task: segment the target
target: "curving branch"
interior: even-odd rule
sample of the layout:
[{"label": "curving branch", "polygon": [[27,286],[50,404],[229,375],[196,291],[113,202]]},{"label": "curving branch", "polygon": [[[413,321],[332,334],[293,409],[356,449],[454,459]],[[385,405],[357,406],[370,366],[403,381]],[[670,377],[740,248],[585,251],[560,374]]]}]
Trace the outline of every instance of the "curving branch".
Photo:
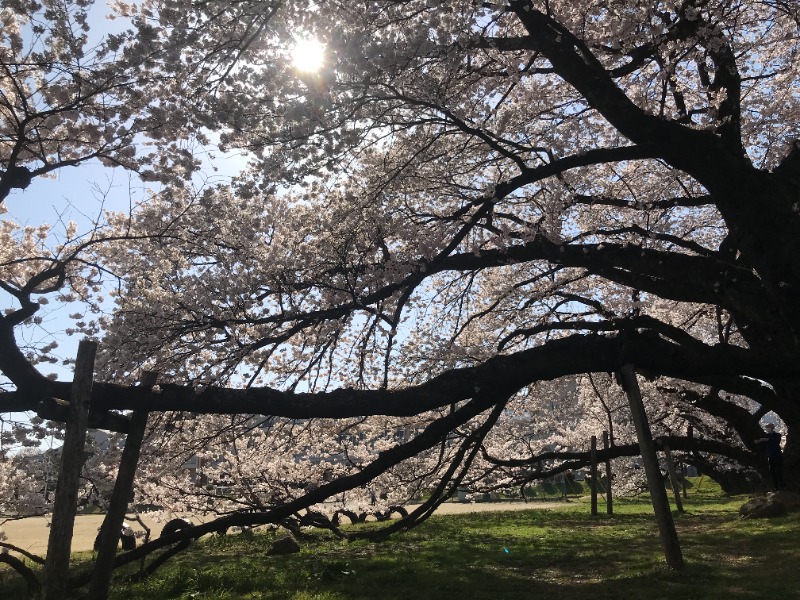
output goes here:
[{"label": "curving branch", "polygon": [[[505,264],[525,263],[537,260],[546,260],[554,264],[587,269],[591,273],[630,287],[653,293],[668,299],[716,305],[734,304],[736,297],[743,298],[749,294],[758,299],[761,288],[760,282],[750,271],[724,261],[721,255],[698,256],[643,247],[637,245],[608,243],[586,244],[558,244],[541,235],[531,241],[506,248],[481,251],[480,255],[472,253],[455,254],[440,262],[439,271],[483,269]],[[714,284],[724,282],[736,276],[736,296],[725,297],[727,289]]]},{"label": "curving branch", "polygon": [[[495,394],[479,394],[471,401],[432,422],[418,435],[409,441],[379,453],[377,457],[358,472],[326,483],[298,498],[266,511],[231,514],[199,525],[182,528],[178,531],[164,535],[116,557],[114,565],[115,569],[145,557],[158,550],[178,544],[182,547],[189,541],[210,533],[224,531],[233,526],[254,526],[272,523],[281,523],[299,512],[330,497],[366,484],[377,476],[410,457],[433,447],[447,437],[453,429],[465,424],[489,409],[494,408],[493,415],[498,415],[508,396],[513,393],[509,387],[500,387]],[[92,574],[90,570],[73,577],[70,581],[71,587],[81,587],[90,581]],[[483,425],[490,428],[497,416],[493,416]]]},{"label": "curving branch", "polygon": [[[148,410],[157,412],[182,411],[210,414],[260,414],[294,418],[336,418],[371,415],[410,416],[473,398],[478,390],[518,389],[535,381],[548,380],[579,373],[613,372],[628,360],[634,360],[640,371],[689,380],[711,377],[735,378],[741,376],[764,379],[775,378],[797,379],[796,364],[792,357],[758,352],[725,344],[675,343],[653,332],[626,330],[623,335],[575,335],[549,341],[539,346],[506,355],[498,355],[474,366],[451,369],[421,384],[398,389],[357,390],[348,388],[316,393],[292,393],[269,388],[240,389],[209,387],[199,393],[189,386],[166,384],[157,392],[143,388],[97,382],[93,387],[91,404],[96,411]],[[72,383],[52,382],[40,376],[44,381],[30,389],[20,386],[17,392],[0,393],[0,411],[4,412],[10,407],[36,410],[51,402],[50,398],[68,398]]]},{"label": "curving branch", "polygon": [[8,549],[21,554],[33,562],[41,565],[45,565],[45,560],[41,557],[37,555],[31,553],[24,549],[9,543],[5,542],[0,542],[0,547]]},{"label": "curving branch", "polygon": [[714,205],[714,200],[710,195],[706,194],[696,196],[676,197],[660,200],[649,200],[645,202],[640,202],[634,199],[628,200],[621,198],[580,194],[577,194],[572,197],[572,203],[582,205],[616,207],[616,208],[636,210],[664,210],[677,207],[687,208]]},{"label": "curving branch", "polygon": [[390,525],[381,529],[363,532],[357,532],[348,536],[350,540],[361,539],[371,539],[376,540],[383,539],[396,532],[410,529],[417,526],[431,516],[438,507],[453,494],[464,478],[474,460],[482,448],[482,442],[489,433],[501,415],[505,407],[505,403],[499,403],[480,427],[465,437],[450,465],[440,480],[439,484],[433,489],[429,498],[413,511]]},{"label": "curving branch", "polygon": [[24,578],[29,592],[32,597],[37,593],[41,586],[41,584],[33,570],[29,567],[20,559],[12,555],[4,553],[0,553],[0,563],[4,563],[8,565]]},{"label": "curving branch", "polygon": [[[586,467],[591,464],[591,451],[547,451],[526,458],[514,459],[502,459],[492,456],[484,449],[482,453],[483,459],[498,467],[513,468],[522,468],[534,466],[549,461],[561,461],[560,464],[544,469],[536,469],[519,475],[529,481],[546,478],[573,469]],[[758,453],[713,440],[679,436],[660,436],[654,440],[658,446],[668,445],[670,449],[691,452],[705,452],[730,458],[742,465],[756,467],[758,463]],[[610,446],[610,448],[597,450],[597,462],[623,457],[640,456],[639,443]]]}]

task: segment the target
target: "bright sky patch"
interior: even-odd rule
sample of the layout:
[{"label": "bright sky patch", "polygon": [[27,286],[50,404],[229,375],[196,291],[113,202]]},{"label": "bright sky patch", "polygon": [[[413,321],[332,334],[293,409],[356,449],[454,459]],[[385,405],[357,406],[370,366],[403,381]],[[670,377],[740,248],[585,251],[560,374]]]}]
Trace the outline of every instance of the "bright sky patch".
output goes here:
[{"label": "bright sky patch", "polygon": [[305,38],[303,39],[297,39],[291,52],[293,67],[298,70],[305,72],[316,72],[321,68],[324,62],[325,46],[314,38]]}]

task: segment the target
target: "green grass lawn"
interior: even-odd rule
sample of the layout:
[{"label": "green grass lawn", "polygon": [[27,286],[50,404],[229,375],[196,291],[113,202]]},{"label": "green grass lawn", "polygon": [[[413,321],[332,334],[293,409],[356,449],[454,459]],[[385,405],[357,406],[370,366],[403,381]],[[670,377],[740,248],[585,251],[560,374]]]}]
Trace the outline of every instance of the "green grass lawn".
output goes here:
[{"label": "green grass lawn", "polygon": [[746,498],[725,498],[715,493],[693,490],[685,503],[686,512],[675,517],[687,568],[681,573],[666,568],[650,506],[642,500],[618,500],[614,516],[591,517],[586,500],[571,501],[558,510],[530,510],[433,517],[416,529],[381,543],[335,541],[320,533],[309,532],[300,554],[276,557],[266,555],[273,532],[208,538],[166,565],[150,579],[135,586],[117,582],[111,599],[199,599],[384,600],[418,598],[445,599],[512,599],[516,598],[603,599],[800,598],[800,514],[768,520],[739,520],[737,510]]},{"label": "green grass lawn", "polygon": [[617,501],[614,516],[591,517],[585,501],[570,502],[561,510],[490,513],[434,517],[416,529],[379,544],[335,542],[315,534],[304,540],[302,553],[286,557],[267,557],[270,534],[219,538],[199,545],[144,584],[130,587],[117,585],[114,599],[146,598],[269,598],[302,600],[379,599],[383,600],[417,598],[447,599],[560,598],[566,599],[605,598],[800,598],[800,515],[770,520],[739,520],[737,511],[744,498],[725,498],[712,493],[694,493],[686,501],[686,514],[675,516],[687,567],[683,573],[672,572],[665,566],[650,506],[644,501]]}]

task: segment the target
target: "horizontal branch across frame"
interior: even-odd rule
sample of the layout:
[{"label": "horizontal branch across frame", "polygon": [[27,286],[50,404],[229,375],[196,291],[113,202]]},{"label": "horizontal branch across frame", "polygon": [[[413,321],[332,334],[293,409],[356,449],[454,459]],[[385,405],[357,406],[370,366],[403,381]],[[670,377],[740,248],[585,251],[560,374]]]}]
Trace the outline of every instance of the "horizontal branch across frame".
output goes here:
[{"label": "horizontal branch across frame", "polygon": [[[347,388],[315,393],[292,393],[270,388],[243,389],[208,387],[200,391],[188,386],[165,384],[158,390],[99,382],[93,386],[92,407],[95,418],[108,411],[147,410],[153,412],[186,411],[207,414],[259,414],[290,418],[343,418],[370,415],[411,416],[473,398],[488,390],[518,390],[534,382],[582,373],[614,372],[628,359],[635,359],[638,370],[644,374],[652,373],[692,381],[710,377],[751,377],[755,379],[797,379],[797,369],[793,361],[730,345],[679,344],[666,340],[653,332],[632,332],[616,335],[577,334],[548,342],[536,347],[505,355],[498,355],[478,365],[450,370],[421,384],[399,389],[362,390]],[[0,412],[40,411],[56,421],[66,409],[54,400],[70,397],[71,383],[46,381],[32,390],[23,389],[0,394]]]}]

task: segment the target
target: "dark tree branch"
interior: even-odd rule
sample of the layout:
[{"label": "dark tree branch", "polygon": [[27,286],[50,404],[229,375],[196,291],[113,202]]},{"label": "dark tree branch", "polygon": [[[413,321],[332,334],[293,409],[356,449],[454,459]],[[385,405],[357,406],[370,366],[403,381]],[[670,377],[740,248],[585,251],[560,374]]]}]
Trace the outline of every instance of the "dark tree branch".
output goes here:
[{"label": "dark tree branch", "polygon": [[[480,394],[473,400],[429,424],[424,431],[411,440],[382,452],[359,472],[342,477],[319,487],[301,497],[264,512],[254,513],[236,513],[198,525],[185,528],[142,545],[116,557],[114,569],[144,557],[159,549],[196,539],[208,533],[224,531],[233,526],[251,526],[282,522],[293,515],[332,496],[366,484],[377,476],[408,458],[431,448],[447,437],[453,429],[466,423],[497,404],[505,404],[505,399],[513,392],[509,386],[500,386],[496,394],[486,395]],[[84,586],[91,578],[90,570],[71,579],[72,587]]]},{"label": "dark tree branch", "polygon": [[[591,451],[547,451],[530,457],[517,459],[502,459],[491,456],[485,449],[482,455],[484,459],[499,467],[512,468],[524,468],[548,461],[563,461],[563,463],[544,470],[527,471],[520,475],[528,480],[541,479],[572,469],[587,467],[591,462]],[[677,436],[662,436],[655,439],[657,446],[669,445],[670,449],[691,452],[707,452],[728,457],[743,465],[757,466],[758,462],[758,455],[750,451],[710,439],[700,439]],[[599,462],[622,457],[639,456],[640,450],[638,444],[615,445],[610,448],[597,450],[597,458]]]},{"label": "dark tree branch", "polygon": [[690,208],[703,206],[714,205],[714,199],[709,195],[701,195],[694,197],[677,197],[660,200],[649,200],[645,202],[640,202],[634,199],[628,200],[603,196],[595,196],[578,194],[572,197],[573,203],[594,206],[605,206],[636,210],[664,210],[677,207]]},{"label": "dark tree branch", "polygon": [[8,549],[21,554],[31,561],[40,565],[45,565],[45,560],[41,557],[31,553],[26,550],[12,544],[5,542],[0,542],[0,547]]},{"label": "dark tree branch", "polygon": [[[630,332],[623,336],[577,335],[549,341],[539,346],[507,355],[499,355],[475,366],[452,369],[421,384],[402,389],[370,390],[341,389],[317,393],[289,393],[270,388],[237,389],[210,387],[198,394],[192,387],[166,384],[156,393],[149,389],[111,384],[96,383],[93,388],[92,404],[97,411],[122,410],[185,411],[210,414],[263,414],[293,418],[338,418],[369,415],[410,416],[473,398],[477,390],[503,389],[508,386],[517,390],[535,381],[553,379],[577,373],[612,372],[629,357],[635,358],[637,367],[644,372],[690,380],[705,377],[737,377],[743,375],[754,378],[797,378],[796,363],[793,357],[756,352],[743,348],[719,344],[711,346],[697,342],[676,344],[652,332]],[[5,412],[9,398],[15,408],[36,409],[42,397],[68,398],[71,384],[44,379],[44,387],[34,387],[33,393],[21,388],[17,393],[0,393],[0,411]]]},{"label": "dark tree branch", "polygon": [[41,586],[41,584],[37,578],[33,570],[29,567],[20,559],[10,554],[0,553],[0,563],[5,563],[22,576],[26,583],[29,593],[33,596],[37,593]]}]

